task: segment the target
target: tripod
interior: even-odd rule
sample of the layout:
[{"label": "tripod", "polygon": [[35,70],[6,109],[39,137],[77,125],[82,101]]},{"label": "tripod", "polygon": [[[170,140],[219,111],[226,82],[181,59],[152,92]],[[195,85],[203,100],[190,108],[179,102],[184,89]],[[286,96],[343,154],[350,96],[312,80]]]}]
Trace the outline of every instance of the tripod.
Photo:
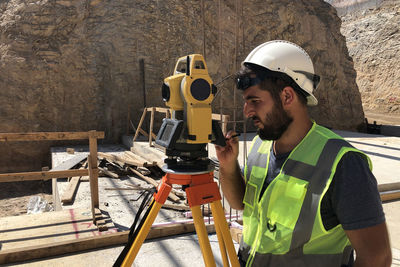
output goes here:
[{"label": "tripod", "polygon": [[[187,197],[189,206],[192,212],[195,227],[205,266],[216,266],[212,253],[205,224],[201,212],[200,205],[210,203],[213,216],[221,254],[224,266],[229,266],[229,261],[230,260],[232,266],[239,266],[235,250],[221,202],[221,197],[218,186],[213,180],[213,171],[202,171],[204,172],[186,173],[182,173],[166,172],[159,187],[158,192],[154,194],[150,210],[134,241],[121,265],[122,266],[131,266],[140,248],[148,234],[153,223],[162,206],[165,202],[172,188],[172,184],[175,184],[187,186],[185,190]],[[226,252],[228,252],[229,260],[227,256]]]}]

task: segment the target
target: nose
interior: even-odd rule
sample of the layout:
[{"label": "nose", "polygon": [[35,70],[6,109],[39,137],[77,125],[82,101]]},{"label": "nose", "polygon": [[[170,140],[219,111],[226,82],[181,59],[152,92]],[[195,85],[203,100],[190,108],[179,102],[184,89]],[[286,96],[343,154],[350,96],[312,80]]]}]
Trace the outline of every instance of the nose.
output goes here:
[{"label": "nose", "polygon": [[253,116],[254,114],[254,112],[248,104],[249,103],[245,102],[243,108],[243,112],[247,119],[248,118],[249,118]]}]

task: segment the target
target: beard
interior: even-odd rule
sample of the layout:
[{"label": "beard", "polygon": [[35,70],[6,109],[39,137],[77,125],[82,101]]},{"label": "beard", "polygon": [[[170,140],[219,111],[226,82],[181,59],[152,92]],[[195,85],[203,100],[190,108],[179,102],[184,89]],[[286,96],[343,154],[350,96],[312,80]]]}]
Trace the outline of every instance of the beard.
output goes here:
[{"label": "beard", "polygon": [[257,132],[259,136],[262,140],[278,140],[288,128],[291,123],[292,123],[293,119],[289,115],[283,108],[281,103],[275,105],[276,107],[271,112],[266,114],[264,122],[256,117],[263,125],[263,129],[259,128]]}]

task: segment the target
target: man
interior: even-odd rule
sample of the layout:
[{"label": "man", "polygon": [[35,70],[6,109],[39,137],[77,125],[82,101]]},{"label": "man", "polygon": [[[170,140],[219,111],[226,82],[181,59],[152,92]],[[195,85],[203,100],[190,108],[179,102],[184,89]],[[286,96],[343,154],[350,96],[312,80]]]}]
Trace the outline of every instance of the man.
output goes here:
[{"label": "man", "polygon": [[[311,59],[301,47],[287,41],[272,41],[263,44],[254,49],[245,60],[237,77],[237,88],[243,91],[245,117],[252,118],[259,134],[253,139],[243,175],[237,162],[238,151],[238,138],[230,138],[235,132],[227,133],[227,147],[215,147],[220,164],[220,178],[223,192],[232,208],[243,210],[243,236],[238,255],[241,266],[391,266],[391,252],[385,219],[375,177],[370,170],[371,164],[369,158],[336,134],[312,121],[307,113],[307,105],[317,105],[317,100],[312,93],[319,83],[319,78],[315,73]],[[356,254],[354,262],[353,248]]]}]

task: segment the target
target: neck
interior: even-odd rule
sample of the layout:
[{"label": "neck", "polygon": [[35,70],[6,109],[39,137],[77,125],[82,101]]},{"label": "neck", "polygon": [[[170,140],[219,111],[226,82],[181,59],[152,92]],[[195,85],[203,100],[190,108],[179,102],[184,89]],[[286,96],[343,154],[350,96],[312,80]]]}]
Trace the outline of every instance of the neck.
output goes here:
[{"label": "neck", "polygon": [[311,128],[312,124],[311,120],[307,117],[308,118],[293,120],[287,129],[279,139],[274,141],[274,146],[273,146],[275,154],[283,154],[292,151],[303,139],[307,134]]}]

